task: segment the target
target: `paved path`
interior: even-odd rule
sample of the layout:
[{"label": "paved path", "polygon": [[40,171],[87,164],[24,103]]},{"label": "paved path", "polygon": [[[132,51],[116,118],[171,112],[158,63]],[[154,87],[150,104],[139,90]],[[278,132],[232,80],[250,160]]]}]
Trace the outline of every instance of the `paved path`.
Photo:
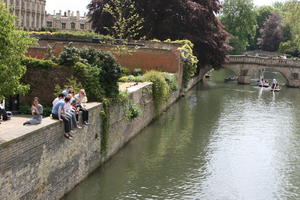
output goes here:
[{"label": "paved path", "polygon": [[[18,115],[16,116],[12,116],[12,119],[7,121],[1,121],[0,128],[0,145],[7,142],[12,141],[17,138],[21,137],[35,131],[48,126],[54,123],[60,123],[56,120],[53,120],[53,119],[49,117],[43,118],[42,123],[43,124],[35,125],[29,125],[23,126],[23,123],[31,117],[31,116]],[[88,108],[92,107],[100,103],[89,103],[88,102],[87,107]]]}]

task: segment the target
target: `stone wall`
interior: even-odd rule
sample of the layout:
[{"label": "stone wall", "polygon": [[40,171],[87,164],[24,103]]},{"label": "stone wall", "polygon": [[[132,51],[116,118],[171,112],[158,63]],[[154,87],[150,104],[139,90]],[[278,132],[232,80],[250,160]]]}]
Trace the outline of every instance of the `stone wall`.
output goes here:
[{"label": "stone wall", "polygon": [[[31,199],[59,199],[76,185],[87,177],[89,174],[117,152],[132,138],[151,122],[155,117],[152,90],[152,83],[142,83],[128,89],[132,102],[139,105],[142,111],[139,117],[132,120],[125,117],[124,110],[122,105],[116,104],[111,107],[108,145],[106,155],[101,154],[101,126],[102,120],[99,113],[103,110],[101,103],[92,103],[88,104],[90,115],[90,125],[74,132],[75,138],[71,141],[63,137],[63,125],[59,122],[48,118],[44,119],[42,124],[37,126],[32,126],[31,129],[16,130],[16,133],[1,133],[0,142],[0,200]],[[165,109],[177,100],[179,96],[179,91],[173,93],[169,100],[163,107]]]}]

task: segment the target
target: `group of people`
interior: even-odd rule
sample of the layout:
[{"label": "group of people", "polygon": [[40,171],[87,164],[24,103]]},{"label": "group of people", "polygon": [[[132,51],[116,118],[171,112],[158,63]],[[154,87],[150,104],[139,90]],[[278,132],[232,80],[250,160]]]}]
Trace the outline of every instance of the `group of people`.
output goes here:
[{"label": "group of people", "polygon": [[275,79],[273,79],[271,85],[270,84],[266,79],[265,81],[262,77],[258,82],[258,85],[261,87],[269,87],[267,88],[271,87],[271,90],[279,89],[279,85],[277,80]]},{"label": "group of people", "polygon": [[[53,105],[52,110],[52,118],[60,121],[64,123],[65,132],[64,136],[69,139],[73,138],[72,131],[75,128],[81,129],[82,128],[79,124],[79,119],[78,114],[80,110],[82,113],[82,125],[89,125],[88,121],[89,115],[88,110],[84,107],[87,100],[86,94],[84,89],[81,89],[79,93],[75,94],[72,86],[68,86],[62,93],[58,95],[58,97],[53,100],[52,105]],[[32,109],[31,107],[33,117],[29,120],[22,125],[32,124],[30,125],[36,124],[40,124],[42,120],[43,110],[43,106],[39,102],[39,98],[35,97],[32,103]]]}]

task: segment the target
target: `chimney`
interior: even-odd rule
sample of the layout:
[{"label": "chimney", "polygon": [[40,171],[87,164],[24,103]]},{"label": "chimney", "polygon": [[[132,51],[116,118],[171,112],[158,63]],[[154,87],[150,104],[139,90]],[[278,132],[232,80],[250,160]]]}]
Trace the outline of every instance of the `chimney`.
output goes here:
[{"label": "chimney", "polygon": [[71,11],[69,9],[68,11],[68,17],[72,16],[71,15]]},{"label": "chimney", "polygon": [[80,19],[80,11],[77,11],[77,19]]}]

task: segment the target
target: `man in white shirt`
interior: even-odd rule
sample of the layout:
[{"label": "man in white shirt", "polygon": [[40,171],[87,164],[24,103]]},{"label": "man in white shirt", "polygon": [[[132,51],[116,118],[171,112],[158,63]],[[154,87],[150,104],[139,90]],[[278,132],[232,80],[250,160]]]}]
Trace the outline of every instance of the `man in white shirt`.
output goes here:
[{"label": "man in white shirt", "polygon": [[5,108],[5,100],[3,100],[0,104],[0,120],[2,116],[2,120],[6,121],[7,120],[8,120],[7,114]]}]

